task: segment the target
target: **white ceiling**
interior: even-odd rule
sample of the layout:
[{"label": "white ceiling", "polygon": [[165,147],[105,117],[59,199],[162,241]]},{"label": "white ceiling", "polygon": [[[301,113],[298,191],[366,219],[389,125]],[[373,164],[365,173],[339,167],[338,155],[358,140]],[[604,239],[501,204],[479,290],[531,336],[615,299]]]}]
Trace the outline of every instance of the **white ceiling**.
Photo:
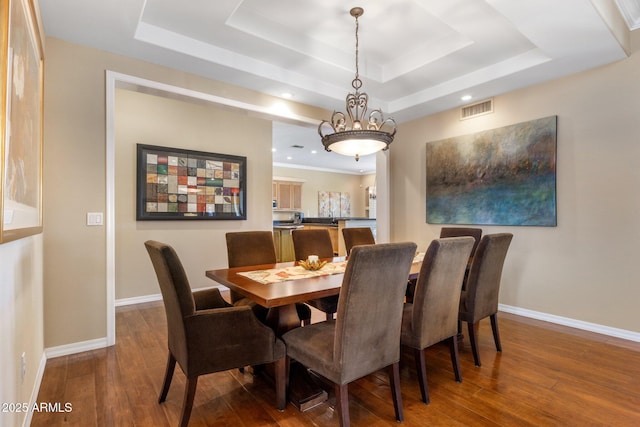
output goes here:
[{"label": "white ceiling", "polygon": [[[593,4],[602,0],[385,0],[215,0],[39,0],[45,33],[50,36],[181,70],[280,97],[285,91],[293,94],[292,100],[332,110],[344,110],[345,95],[350,91],[355,67],[355,23],[348,10],[354,5],[366,9],[360,20],[360,72],[364,91],[370,95],[369,108],[378,108],[402,122],[622,59],[627,55]],[[324,153],[315,129],[277,125],[274,132],[276,149],[273,162],[287,163],[286,154],[294,158],[293,163],[336,169],[346,167],[355,172],[375,169],[375,155],[357,162],[333,153]],[[640,9],[639,0],[617,0],[629,29],[638,28]],[[472,101],[461,101],[461,95],[472,95]],[[293,144],[304,145],[304,149],[290,149]],[[312,147],[319,150],[317,155],[308,154]],[[298,160],[305,153],[310,160]]]}]

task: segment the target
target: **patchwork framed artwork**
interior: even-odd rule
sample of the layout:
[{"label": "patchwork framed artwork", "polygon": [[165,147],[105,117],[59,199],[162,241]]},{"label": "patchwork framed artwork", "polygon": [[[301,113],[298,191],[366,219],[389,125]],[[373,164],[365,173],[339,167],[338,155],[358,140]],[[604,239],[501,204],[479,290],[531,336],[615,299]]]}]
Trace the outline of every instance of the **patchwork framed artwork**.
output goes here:
[{"label": "patchwork framed artwork", "polygon": [[426,147],[426,218],[428,223],[441,224],[507,225],[512,226],[556,226],[557,221],[556,204],[556,169],[557,115],[503,127],[428,143]]},{"label": "patchwork framed artwork", "polygon": [[40,35],[32,2],[28,0],[2,0],[0,4],[0,20],[3,24],[0,31],[0,112],[0,197],[0,243],[6,242],[41,233],[43,228],[42,215],[43,75],[44,60]]},{"label": "patchwork framed artwork", "polygon": [[212,153],[142,144],[137,144],[137,220],[246,220],[246,157]]}]

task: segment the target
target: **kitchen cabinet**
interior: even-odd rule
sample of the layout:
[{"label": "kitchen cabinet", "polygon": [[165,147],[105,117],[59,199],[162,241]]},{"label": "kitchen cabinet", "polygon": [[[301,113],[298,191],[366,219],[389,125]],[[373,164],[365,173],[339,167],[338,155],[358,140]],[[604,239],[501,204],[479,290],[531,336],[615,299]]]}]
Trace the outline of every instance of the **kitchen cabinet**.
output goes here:
[{"label": "kitchen cabinet", "polygon": [[375,185],[370,187],[366,187],[365,192],[365,217],[376,219],[376,189]]},{"label": "kitchen cabinet", "polygon": [[273,199],[276,200],[276,209],[285,210],[302,210],[302,183],[298,182],[280,181],[273,181],[272,187]]},{"label": "kitchen cabinet", "polygon": [[274,237],[274,246],[275,244],[277,262],[286,262],[295,261],[295,255],[292,237],[292,231],[303,226],[283,226],[281,227],[274,227],[273,231]]}]

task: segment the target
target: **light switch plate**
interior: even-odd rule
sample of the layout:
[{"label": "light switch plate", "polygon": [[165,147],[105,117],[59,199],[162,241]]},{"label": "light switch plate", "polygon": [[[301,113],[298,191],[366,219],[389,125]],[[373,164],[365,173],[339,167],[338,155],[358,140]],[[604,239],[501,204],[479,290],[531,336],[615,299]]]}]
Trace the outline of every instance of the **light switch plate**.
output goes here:
[{"label": "light switch plate", "polygon": [[90,226],[102,226],[103,224],[103,213],[101,212],[91,212],[87,213],[87,225]]}]

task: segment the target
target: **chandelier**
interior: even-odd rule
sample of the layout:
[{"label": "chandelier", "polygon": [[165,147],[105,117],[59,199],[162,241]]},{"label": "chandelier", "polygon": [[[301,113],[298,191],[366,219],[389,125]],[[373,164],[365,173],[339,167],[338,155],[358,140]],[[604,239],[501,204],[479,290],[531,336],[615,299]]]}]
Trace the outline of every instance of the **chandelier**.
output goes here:
[{"label": "chandelier", "polygon": [[[326,151],[332,151],[342,155],[354,156],[357,162],[360,156],[371,154],[381,150],[387,150],[393,139],[396,132],[396,124],[393,118],[384,119],[381,109],[372,110],[367,118],[367,110],[368,96],[365,92],[359,93],[362,83],[359,76],[358,53],[359,55],[358,19],[364,12],[363,8],[355,7],[350,10],[350,15],[355,18],[355,77],[351,84],[356,93],[349,93],[346,98],[346,110],[348,117],[343,113],[334,111],[330,121],[323,120],[318,127],[318,131]],[[323,135],[323,130],[334,131]]]}]

